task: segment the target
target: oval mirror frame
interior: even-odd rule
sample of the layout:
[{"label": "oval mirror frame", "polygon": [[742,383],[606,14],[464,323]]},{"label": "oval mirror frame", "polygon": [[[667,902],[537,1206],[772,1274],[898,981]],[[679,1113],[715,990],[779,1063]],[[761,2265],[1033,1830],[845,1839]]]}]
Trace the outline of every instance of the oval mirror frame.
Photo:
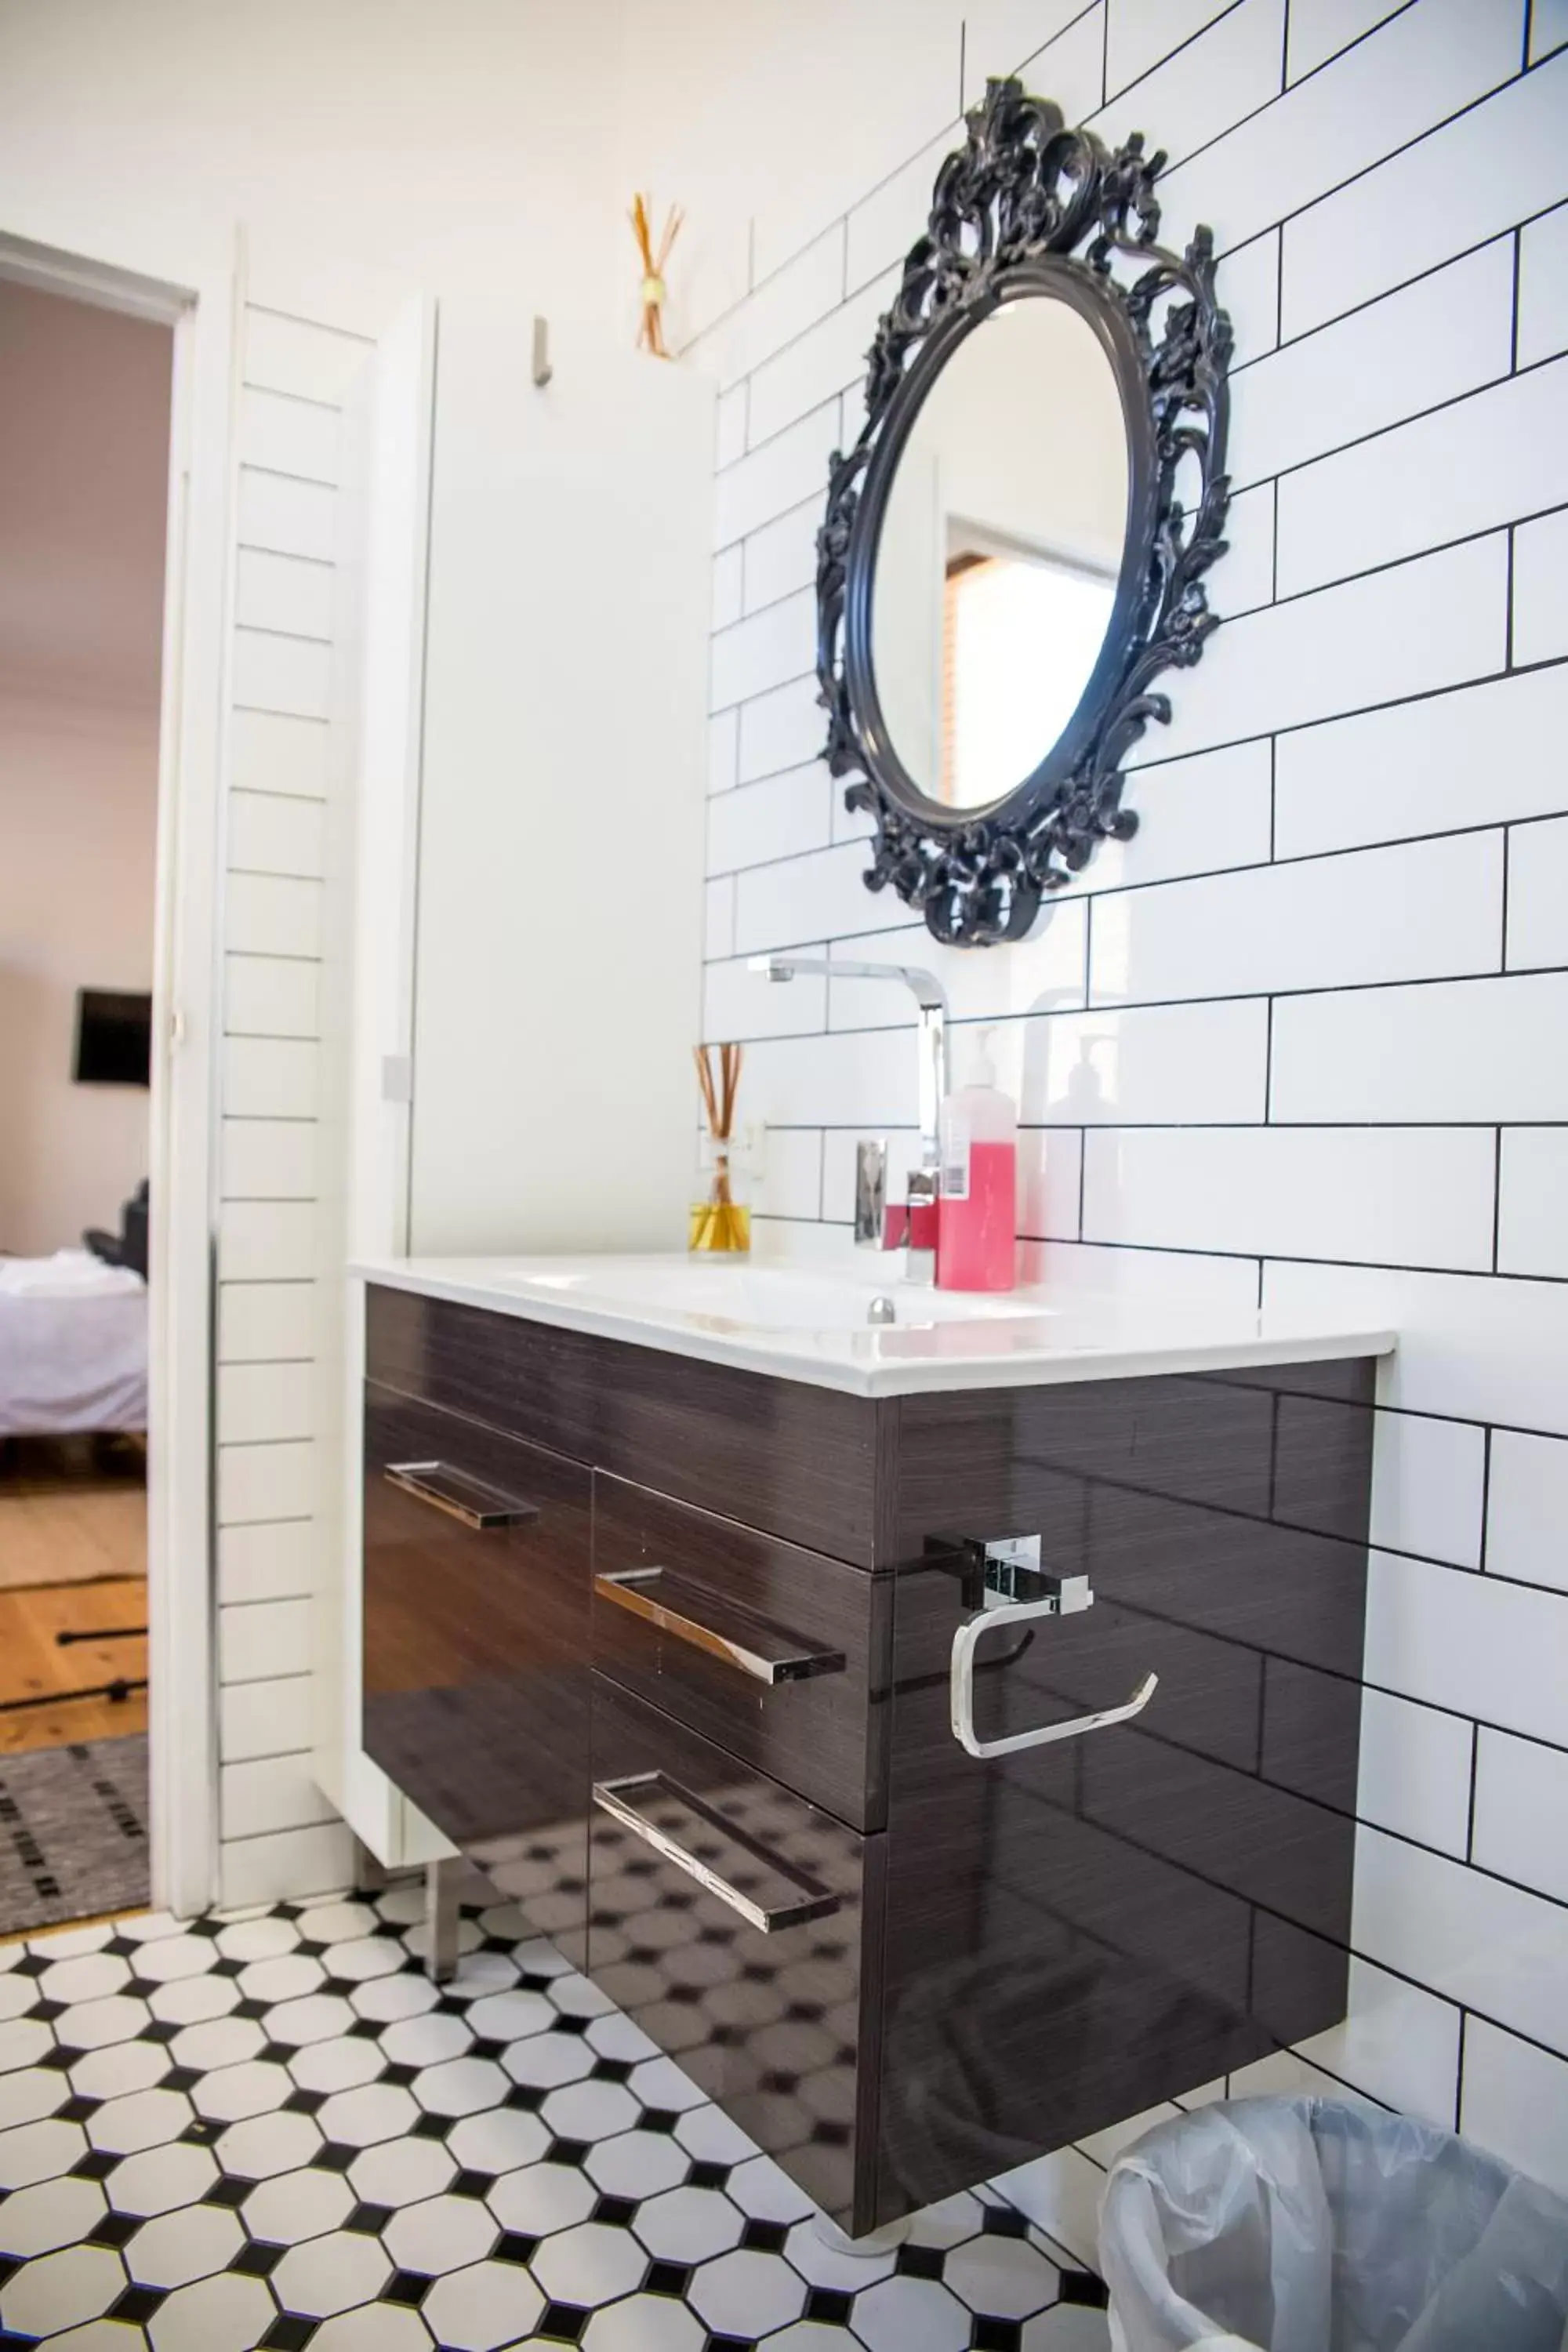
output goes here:
[{"label": "oval mirror frame", "polygon": [[[1218,620],[1208,609],[1204,574],[1224,550],[1229,320],[1215,300],[1212,236],[1201,227],[1183,256],[1157,246],[1160,210],[1152,184],[1164,161],[1135,134],[1113,156],[1091,132],[1067,128],[1058,107],[999,80],[966,120],[967,142],[940,167],[928,228],[907,255],[896,299],[881,320],[869,358],[866,421],[853,448],[830,459],[827,509],[817,540],[817,671],[831,773],[847,779],[847,806],[872,814],[876,830],[868,888],[893,887],[943,943],[979,947],[1024,937],[1046,898],[1082,870],[1103,838],[1131,839],[1138,817],[1122,804],[1122,761],[1151,719],[1169,721],[1170,699],[1152,684],[1165,668],[1192,667]],[[1032,773],[985,808],[952,808],[922,793],[890,743],[870,655],[877,543],[900,455],[933,381],[968,337],[1005,302],[1044,297],[1068,302],[1094,329],[1121,394],[1128,452],[1128,501],[1121,572],[1105,642],[1069,721]],[[1189,510],[1176,487],[1184,465],[1195,472],[1196,495]]]}]

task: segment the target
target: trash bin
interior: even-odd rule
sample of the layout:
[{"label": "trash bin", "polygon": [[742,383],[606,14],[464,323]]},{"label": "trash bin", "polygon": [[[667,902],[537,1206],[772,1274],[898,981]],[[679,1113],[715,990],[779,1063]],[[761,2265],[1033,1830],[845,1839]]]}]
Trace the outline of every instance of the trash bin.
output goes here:
[{"label": "trash bin", "polygon": [[1302,2096],[1215,2103],[1154,2127],[1116,2158],[1103,2200],[1100,2242],[1116,2352],[1568,2352],[1568,2204],[1473,2145],[1441,2130],[1367,2105]]}]

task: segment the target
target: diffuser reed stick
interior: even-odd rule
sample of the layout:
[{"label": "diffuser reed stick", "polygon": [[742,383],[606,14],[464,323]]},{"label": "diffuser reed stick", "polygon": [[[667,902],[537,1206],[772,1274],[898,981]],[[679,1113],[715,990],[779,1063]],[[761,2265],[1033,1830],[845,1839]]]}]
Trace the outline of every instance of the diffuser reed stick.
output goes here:
[{"label": "diffuser reed stick", "polygon": [[743,1253],[750,1247],[750,1208],[734,1198],[731,1168],[731,1139],[743,1050],[737,1042],[720,1045],[715,1070],[712,1047],[695,1045],[693,1051],[711,1144],[714,1169],[707,1197],[692,1204],[688,1246],[693,1251]]},{"label": "diffuser reed stick", "polygon": [[662,310],[666,298],[664,270],[685,216],[679,206],[670,206],[664,228],[656,251],[653,241],[649,199],[638,192],[628,215],[644,267],[640,290],[641,316],[637,347],[645,348],[655,357],[668,358],[662,328]]}]

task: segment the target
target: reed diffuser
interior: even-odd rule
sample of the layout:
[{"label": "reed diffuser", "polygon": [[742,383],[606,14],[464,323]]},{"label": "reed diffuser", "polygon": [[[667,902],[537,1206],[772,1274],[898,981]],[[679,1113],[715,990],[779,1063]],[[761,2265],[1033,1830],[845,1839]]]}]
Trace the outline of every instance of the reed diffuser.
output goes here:
[{"label": "reed diffuser", "polygon": [[650,199],[639,192],[628,215],[644,270],[639,289],[640,319],[637,345],[658,358],[669,357],[664,336],[662,314],[667,295],[664,270],[685,216],[678,206],[670,206],[658,247],[654,245]]},{"label": "reed diffuser", "polygon": [[708,1126],[702,1160],[709,1179],[706,1192],[691,1205],[688,1245],[691,1252],[744,1254],[750,1250],[751,1212],[749,1204],[736,1198],[737,1177],[732,1145],[734,1112],[742,1061],[742,1046],[730,1042],[718,1047],[717,1075],[712,1058],[713,1049],[700,1045],[693,1048]]}]

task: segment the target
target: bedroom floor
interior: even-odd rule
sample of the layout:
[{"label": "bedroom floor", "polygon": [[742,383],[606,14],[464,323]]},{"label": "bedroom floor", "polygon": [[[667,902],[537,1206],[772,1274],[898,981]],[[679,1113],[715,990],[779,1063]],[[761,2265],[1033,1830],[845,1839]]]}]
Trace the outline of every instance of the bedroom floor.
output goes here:
[{"label": "bedroom floor", "polygon": [[145,1678],[145,1643],[126,1631],[146,1625],[146,1512],[144,1450],[132,1439],[12,1439],[0,1447],[0,1755],[142,1734],[146,1725],[145,1691],[132,1690],[123,1697],[66,1698],[60,1694]]},{"label": "bedroom floor", "polygon": [[19,1588],[146,1575],[145,1454],[133,1438],[80,1439],[12,1438],[0,1442],[0,1592]]},{"label": "bedroom floor", "polygon": [[146,1623],[145,1455],[135,1440],[10,1440],[0,1447],[0,1936],[142,1904],[147,1900]]}]

